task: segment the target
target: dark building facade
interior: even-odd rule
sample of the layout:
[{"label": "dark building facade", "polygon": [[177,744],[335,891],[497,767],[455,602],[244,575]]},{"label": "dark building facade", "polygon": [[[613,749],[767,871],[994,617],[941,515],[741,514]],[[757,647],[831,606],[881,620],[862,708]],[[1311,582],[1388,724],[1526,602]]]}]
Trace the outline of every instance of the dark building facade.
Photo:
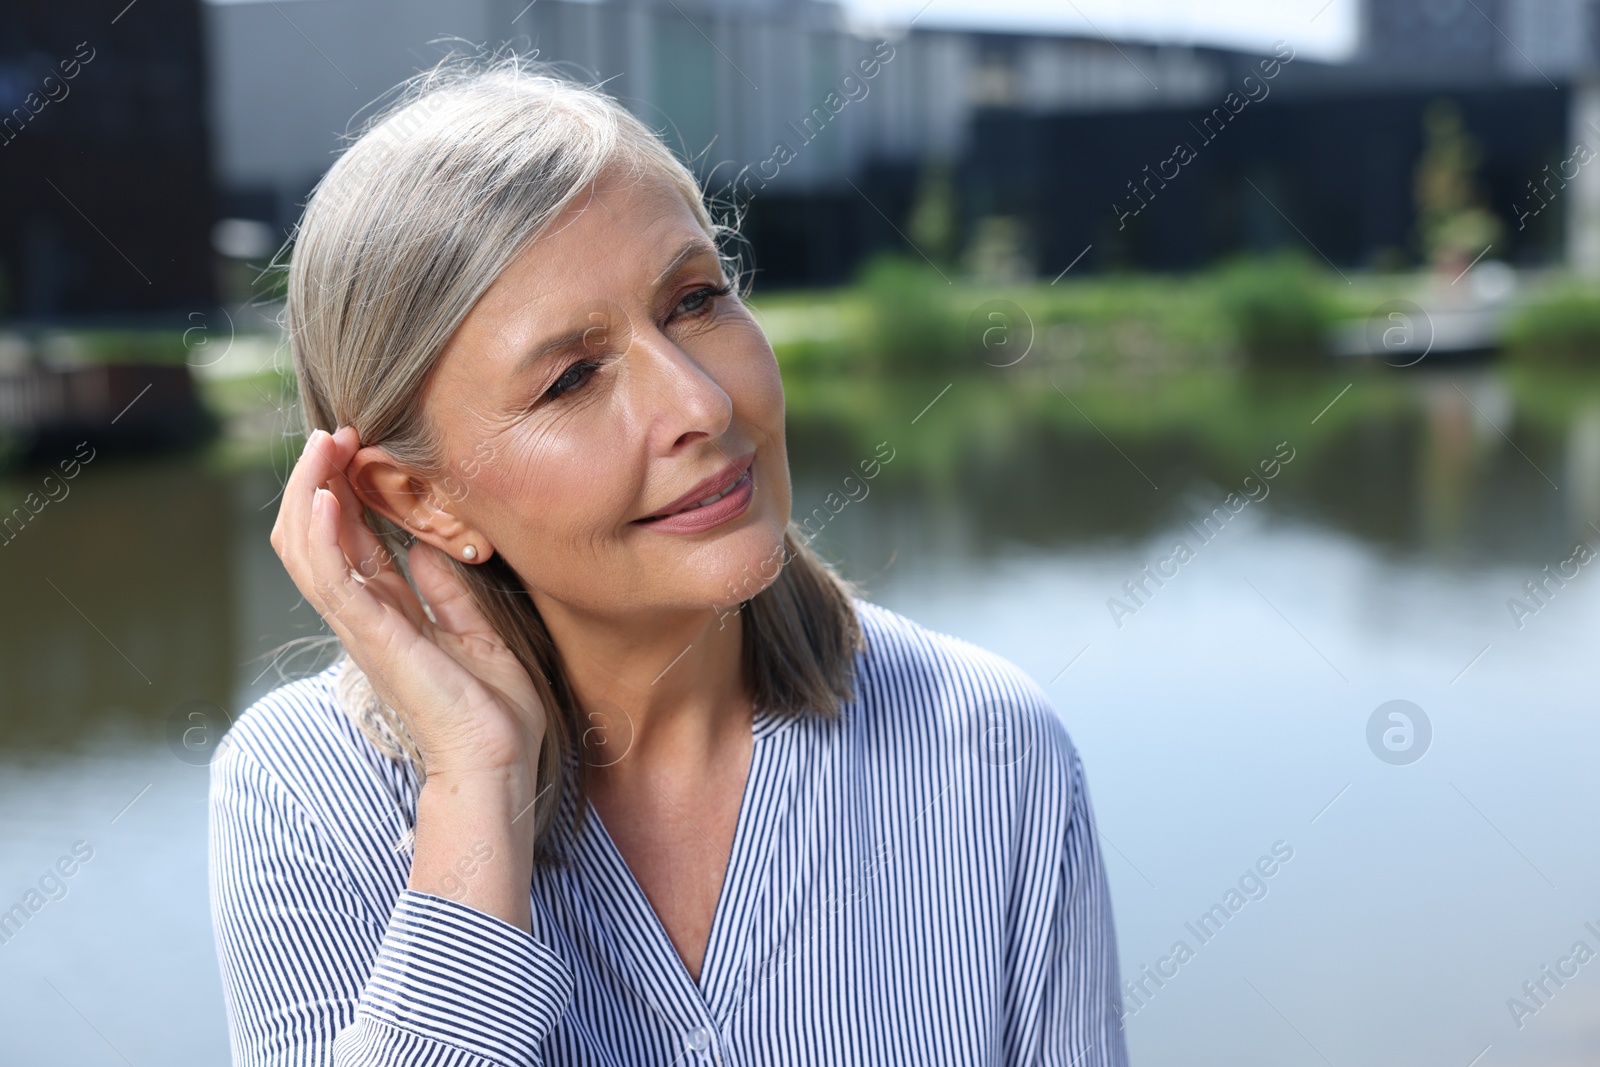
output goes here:
[{"label": "dark building facade", "polygon": [[215,301],[210,233],[213,217],[199,0],[92,0],[60,5],[8,0],[0,5],[0,292],[4,317],[22,322],[183,320],[184,313],[207,308]]},{"label": "dark building facade", "polygon": [[[927,52],[959,37],[972,104],[953,154],[958,243],[969,246],[981,220],[998,215],[1018,221],[1039,276],[1112,269],[1187,270],[1239,252],[1293,248],[1342,268],[1399,267],[1424,261],[1417,206],[1417,167],[1425,148],[1426,116],[1439,103],[1453,108],[1478,158],[1471,178],[1478,200],[1501,223],[1491,256],[1521,265],[1553,265],[1568,257],[1582,197],[1559,177],[1576,169],[1574,142],[1579,139],[1600,159],[1600,126],[1581,123],[1598,75],[1596,0],[1366,0],[1356,54],[1335,64],[1296,55],[1289,44],[1260,55],[1215,48],[1171,49],[1082,38],[913,28],[901,48]],[[893,249],[915,257],[905,235],[916,201],[918,167],[870,160],[853,179],[859,188],[751,204],[748,232],[774,265],[769,282],[837,281],[874,250]]]},{"label": "dark building facade", "polygon": [[1315,92],[1289,89],[1298,71],[1292,65],[1283,69],[1271,94],[1232,113],[1220,93],[1215,107],[1044,115],[990,109],[974,118],[974,136],[962,166],[964,209],[968,215],[1011,214],[1023,219],[1036,240],[1040,272],[1054,274],[1087,249],[1082,268],[1194,268],[1235,252],[1295,247],[1344,267],[1395,265],[1419,260],[1414,172],[1424,147],[1424,114],[1435,101],[1451,101],[1483,156],[1475,178],[1485,204],[1505,225],[1494,256],[1514,262],[1544,263],[1561,256],[1560,213],[1545,214],[1519,230],[1514,206],[1528,197],[1527,183],[1566,156],[1570,89],[1545,85],[1324,87]]}]

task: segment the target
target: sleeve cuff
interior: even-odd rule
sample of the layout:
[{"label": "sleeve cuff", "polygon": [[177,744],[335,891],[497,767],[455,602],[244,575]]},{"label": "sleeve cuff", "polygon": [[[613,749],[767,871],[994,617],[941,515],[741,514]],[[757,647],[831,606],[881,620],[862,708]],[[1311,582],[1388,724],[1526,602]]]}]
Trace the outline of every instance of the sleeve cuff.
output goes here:
[{"label": "sleeve cuff", "polygon": [[510,923],[455,901],[406,888],[400,894],[357,1012],[417,1036],[455,1046],[508,1067],[534,1067],[538,1047],[566,1010],[575,986],[568,965],[545,944]]}]

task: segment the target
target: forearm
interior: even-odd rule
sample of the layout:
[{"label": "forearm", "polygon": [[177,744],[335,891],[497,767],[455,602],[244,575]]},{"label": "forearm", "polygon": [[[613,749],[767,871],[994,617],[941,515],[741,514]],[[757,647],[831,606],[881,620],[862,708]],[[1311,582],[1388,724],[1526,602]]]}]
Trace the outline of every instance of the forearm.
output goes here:
[{"label": "forearm", "polygon": [[394,825],[396,797],[375,777],[327,760],[346,750],[342,739],[322,739],[301,751],[299,734],[279,736],[271,716],[289,716],[276,699],[270,699],[242,734],[253,751],[225,744],[211,764],[210,843],[212,905],[235,1063],[243,1067],[388,1067],[424,1063],[441,1067],[540,1067],[545,1042],[566,1011],[574,990],[573,973],[555,948],[531,935],[531,839],[533,790],[514,776],[437,777],[418,794],[418,841],[408,887],[393,896],[407,861],[390,850],[388,834],[369,831]]},{"label": "forearm", "polygon": [[418,796],[414,854],[407,888],[451,899],[484,912],[531,933],[530,895],[534,849],[532,808],[538,793],[532,769],[429,775]]}]

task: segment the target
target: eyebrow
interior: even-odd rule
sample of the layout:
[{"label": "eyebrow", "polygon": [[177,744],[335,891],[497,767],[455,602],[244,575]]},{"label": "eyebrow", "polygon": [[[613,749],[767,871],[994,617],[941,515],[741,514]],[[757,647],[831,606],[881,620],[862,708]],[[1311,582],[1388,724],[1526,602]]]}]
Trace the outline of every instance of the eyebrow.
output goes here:
[{"label": "eyebrow", "polygon": [[684,264],[700,255],[709,254],[715,256],[717,250],[705,236],[697,235],[683,245],[657,277],[654,283],[658,287],[681,268]]},{"label": "eyebrow", "polygon": [[[514,378],[520,376],[544,360],[561,352],[583,346],[590,331],[595,328],[595,324],[590,323],[546,339],[527,349],[519,359],[513,371]],[[705,254],[716,255],[716,248],[705,236],[697,235],[680,247],[657,276],[653,285],[657,288],[683,267],[685,263]]]}]

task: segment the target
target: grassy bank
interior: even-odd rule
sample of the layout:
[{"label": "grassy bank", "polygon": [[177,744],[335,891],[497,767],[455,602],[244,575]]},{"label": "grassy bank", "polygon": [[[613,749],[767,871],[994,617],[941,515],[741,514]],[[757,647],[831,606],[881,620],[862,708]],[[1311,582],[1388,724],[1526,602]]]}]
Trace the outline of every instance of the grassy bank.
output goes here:
[{"label": "grassy bank", "polygon": [[[915,425],[940,425],[954,448],[1087,420],[1119,440],[1189,432],[1228,448],[1255,448],[1262,433],[1306,433],[1314,416],[1348,383],[1356,387],[1309,432],[1332,431],[1347,419],[1400,403],[1396,370],[1329,356],[1330,339],[1342,323],[1361,322],[1387,301],[1415,293],[1418,275],[1339,274],[1304,256],[1242,259],[1188,275],[1088,275],[1012,285],[981,284],[900,256],[876,259],[847,287],[756,294],[750,299],[782,366],[791,421],[798,426],[828,427],[843,440],[870,446],[894,427],[907,427],[938,396],[938,413]],[[1559,280],[1526,298],[1506,323],[1507,357],[1499,373],[1522,418],[1558,432],[1600,401],[1600,296],[1573,282]],[[202,394],[229,429],[211,450],[216,462],[229,466],[285,459],[298,444],[294,382],[283,371],[254,371],[287,360],[266,358],[276,340],[262,337],[236,373],[196,372]],[[55,349],[93,360],[208,363],[204,332],[162,331],[84,331],[50,340]],[[251,343],[243,333],[231,352]]]},{"label": "grassy bank", "polygon": [[[1109,274],[1003,286],[979,284],[906,257],[886,256],[869,263],[851,285],[830,289],[755,295],[752,300],[787,371],[865,374],[979,371],[1024,359],[1055,364],[1068,374],[1145,377],[1194,370],[1245,370],[1313,372],[1345,361],[1331,356],[1336,336],[1375,322],[1380,333],[1392,323],[1386,312],[1397,301],[1416,301],[1448,310],[1470,304],[1471,283],[1416,274],[1340,273],[1309,257],[1289,254],[1237,258],[1207,270],[1183,275]],[[1523,275],[1521,288],[1491,341],[1511,364],[1600,373],[1600,284],[1545,271]]]}]

